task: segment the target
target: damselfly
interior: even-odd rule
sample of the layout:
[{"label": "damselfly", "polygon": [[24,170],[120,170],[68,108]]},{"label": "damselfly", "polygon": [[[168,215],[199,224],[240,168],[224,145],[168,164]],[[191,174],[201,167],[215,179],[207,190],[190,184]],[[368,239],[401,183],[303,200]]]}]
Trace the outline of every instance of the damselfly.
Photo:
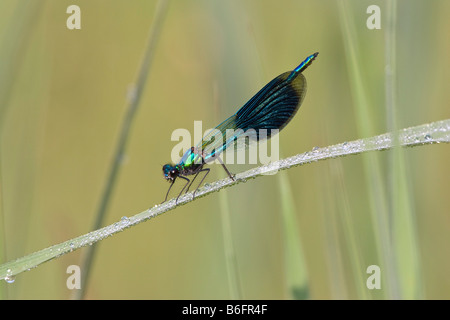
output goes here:
[{"label": "damselfly", "polygon": [[[233,115],[224,121],[215,128],[214,134],[220,133],[222,139],[212,138],[212,133],[207,134],[198,144],[185,152],[178,164],[165,164],[162,169],[165,179],[171,183],[164,201],[166,201],[170,191],[177,178],[184,179],[186,182],[175,202],[186,189],[186,194],[194,181],[201,172],[206,172],[193,195],[193,197],[211,169],[204,166],[214,161],[218,160],[230,178],[234,180],[234,176],[229,172],[219,155],[225,150],[233,146],[240,135],[252,128],[256,133],[256,140],[260,139],[259,133],[261,129],[266,130],[267,134],[264,138],[270,139],[272,130],[277,129],[278,131],[284,128],[294,116],[302,103],[306,93],[306,80],[302,73],[312,62],[317,57],[318,51],[308,57],[298,66],[294,70],[281,74],[266,85]],[[228,129],[234,129],[236,133],[231,138],[226,135]],[[186,177],[191,175],[195,175],[192,181]]]}]

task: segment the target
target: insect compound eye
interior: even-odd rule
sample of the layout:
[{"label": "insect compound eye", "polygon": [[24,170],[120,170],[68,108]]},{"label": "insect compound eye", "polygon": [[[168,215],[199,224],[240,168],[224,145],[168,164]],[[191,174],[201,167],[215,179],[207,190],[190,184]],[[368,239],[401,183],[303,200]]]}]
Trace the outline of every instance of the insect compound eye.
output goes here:
[{"label": "insect compound eye", "polygon": [[169,164],[167,164],[163,166],[162,170],[164,175],[167,176],[172,169],[173,171],[173,166]]}]

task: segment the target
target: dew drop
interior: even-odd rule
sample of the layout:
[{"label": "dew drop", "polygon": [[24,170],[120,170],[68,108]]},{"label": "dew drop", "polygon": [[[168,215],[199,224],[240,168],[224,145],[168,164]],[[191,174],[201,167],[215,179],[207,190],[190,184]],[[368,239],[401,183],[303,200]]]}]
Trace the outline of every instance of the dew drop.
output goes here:
[{"label": "dew drop", "polygon": [[424,141],[428,141],[432,139],[432,136],[430,134],[426,134],[428,135],[425,135],[424,139],[426,140]]},{"label": "dew drop", "polygon": [[15,277],[16,276],[12,275],[12,271],[11,269],[7,269],[6,271],[6,275],[4,279],[7,283],[12,283],[15,281]]}]

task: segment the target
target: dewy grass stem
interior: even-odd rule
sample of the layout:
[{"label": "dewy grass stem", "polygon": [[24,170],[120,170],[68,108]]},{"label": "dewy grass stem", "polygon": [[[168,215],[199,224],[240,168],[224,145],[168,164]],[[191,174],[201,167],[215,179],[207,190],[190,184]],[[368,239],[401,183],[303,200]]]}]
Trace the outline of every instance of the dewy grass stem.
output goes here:
[{"label": "dewy grass stem", "polygon": [[[34,268],[43,263],[59,257],[73,251],[86,246],[91,246],[97,242],[133,226],[137,225],[152,218],[183,205],[220,190],[267,174],[318,161],[358,154],[371,151],[380,151],[387,150],[397,147],[413,147],[431,144],[450,143],[450,119],[403,129],[393,133],[387,133],[376,136],[319,148],[287,158],[237,174],[235,182],[229,178],[216,181],[201,188],[197,191],[194,200],[191,192],[181,196],[176,204],[175,198],[130,217],[124,217],[120,220],[110,225],[33,253],[13,261],[0,265],[0,278],[12,283],[17,274]],[[396,134],[399,139],[393,139]]]}]

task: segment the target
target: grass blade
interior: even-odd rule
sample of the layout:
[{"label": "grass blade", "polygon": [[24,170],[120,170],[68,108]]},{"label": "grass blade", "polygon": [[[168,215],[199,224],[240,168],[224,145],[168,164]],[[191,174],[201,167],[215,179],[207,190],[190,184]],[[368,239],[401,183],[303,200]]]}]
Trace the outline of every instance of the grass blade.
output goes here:
[{"label": "grass blade", "polygon": [[[11,279],[20,273],[36,267],[41,264],[83,247],[93,244],[104,239],[178,207],[220,190],[258,177],[321,160],[325,160],[340,157],[360,154],[364,152],[388,150],[397,147],[413,147],[443,143],[450,143],[450,119],[449,119],[400,130],[398,133],[387,133],[369,138],[362,139],[321,148],[284,159],[237,174],[235,182],[228,178],[216,181],[204,186],[196,192],[196,198],[192,200],[193,192],[184,195],[179,198],[177,206],[175,198],[128,218],[124,217],[118,222],[81,236],[30,254],[21,258],[0,265],[0,279]],[[399,139],[393,139],[396,134]]]},{"label": "grass blade", "polygon": [[301,300],[308,299],[310,295],[307,269],[303,251],[295,213],[296,213],[294,200],[291,187],[286,172],[281,172],[278,176],[280,187],[281,206],[283,235],[285,268],[286,281],[289,295],[292,299]]},{"label": "grass blade", "polygon": [[[398,279],[399,291],[399,296],[404,299],[419,299],[423,297],[422,291],[423,287],[420,270],[420,264],[417,231],[414,212],[415,212],[409,185],[407,172],[408,164],[403,149],[395,149],[389,156],[389,179],[390,192],[388,192],[389,210],[390,219],[392,224],[392,241],[396,259],[396,270]],[[386,44],[385,49],[385,58],[386,62],[385,73],[385,88],[386,110],[388,130],[395,131],[398,127],[396,113],[397,115],[396,50],[396,36],[397,0],[390,0],[387,7],[386,14],[385,40]]]},{"label": "grass blade", "polygon": [[242,288],[239,275],[239,270],[236,255],[235,247],[233,242],[233,238],[231,229],[230,208],[229,210],[228,197],[227,192],[222,192],[219,197],[219,202],[221,210],[222,230],[223,233],[224,249],[230,293],[231,299],[238,300],[242,299]]},{"label": "grass blade", "polygon": [[[383,286],[388,298],[398,298],[397,280],[395,274],[395,269],[393,253],[391,247],[390,226],[388,212],[388,205],[385,185],[381,172],[379,155],[371,154],[364,158],[364,166],[370,202],[370,210],[372,218],[380,262],[380,266],[387,276],[382,278],[385,280]],[[365,87],[361,72],[356,36],[356,30],[349,10],[347,1],[341,0],[339,3],[339,15],[343,32],[351,84],[352,94],[355,102],[356,120],[358,131],[361,136],[371,136],[375,132]]]}]

